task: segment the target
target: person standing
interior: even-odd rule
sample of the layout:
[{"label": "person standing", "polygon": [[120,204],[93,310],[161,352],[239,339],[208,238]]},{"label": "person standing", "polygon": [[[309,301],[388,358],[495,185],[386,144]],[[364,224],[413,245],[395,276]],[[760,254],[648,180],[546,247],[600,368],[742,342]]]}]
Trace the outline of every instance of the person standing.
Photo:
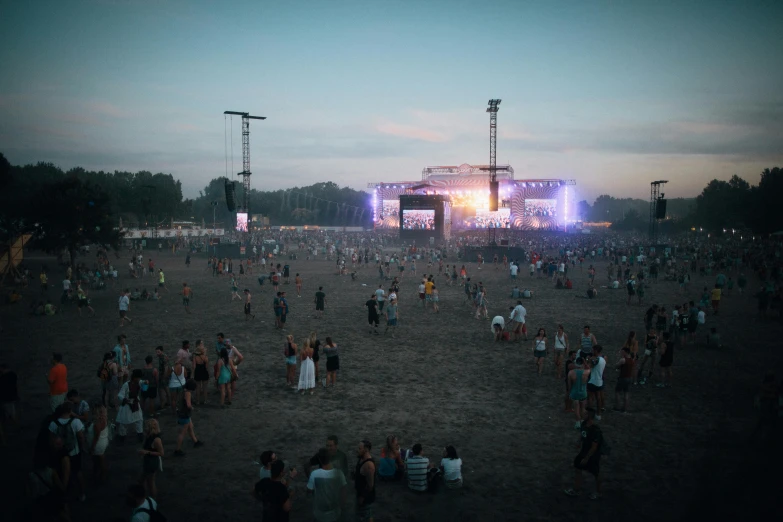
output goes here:
[{"label": "person standing", "polygon": [[537,372],[540,377],[543,371],[543,364],[548,352],[546,344],[547,338],[545,328],[539,328],[536,336],[533,341],[534,347],[533,348],[534,361],[537,366]]},{"label": "person standing", "polygon": [[368,310],[369,333],[372,334],[378,335],[379,318],[377,304],[377,297],[375,293],[373,293],[370,298],[365,304]]},{"label": "person standing", "polygon": [[47,381],[49,385],[49,399],[51,412],[55,412],[58,406],[64,403],[68,392],[67,373],[67,368],[62,362],[62,353],[54,352],[51,358],[51,367],[47,375]]},{"label": "person standing", "polygon": [[300,373],[298,385],[298,389],[303,395],[308,389],[311,396],[316,385],[314,364],[312,359],[313,351],[309,338],[304,341],[303,348],[301,352],[301,358]]},{"label": "person standing", "polygon": [[158,378],[163,381],[161,385],[159,382],[158,395],[159,393],[159,404],[161,410],[168,405],[169,398],[168,385],[165,381],[167,375],[170,370],[169,357],[163,353],[163,346],[158,346],[154,349],[156,353],[155,360],[157,362]]},{"label": "person standing", "polygon": [[194,365],[194,379],[197,384],[196,402],[202,405],[206,403],[207,392],[209,379],[208,365],[209,359],[204,348],[203,340],[197,340],[196,344],[196,348],[193,361]]},{"label": "person standing", "polygon": [[[250,289],[246,287],[244,291],[245,297],[245,321],[249,321],[251,319],[255,319],[256,317],[252,312],[252,306],[253,296],[250,295]],[[275,316],[275,322],[277,322],[277,316]]]},{"label": "person standing", "polygon": [[153,365],[153,356],[145,356],[145,365],[142,369],[142,381],[141,379],[142,388],[141,395],[142,411],[147,405],[150,419],[156,417],[156,399],[158,394],[159,380],[159,375],[157,370]]},{"label": "person standing", "polygon": [[192,290],[185,281],[183,282],[182,301],[187,313],[190,314],[190,300],[192,296]]},{"label": "person standing", "polygon": [[385,314],[387,322],[387,325],[384,334],[388,332],[391,327],[392,329],[392,338],[396,337],[395,336],[395,331],[397,327],[398,317],[398,310],[397,299],[391,300],[389,304],[386,308]]},{"label": "person standing", "polygon": [[516,307],[510,308],[511,312],[509,319],[511,320],[510,327],[513,334],[513,340],[515,341],[519,339],[520,335],[524,335],[525,341],[527,341],[526,316],[526,310],[522,304],[521,300],[518,300]]},{"label": "person standing", "polygon": [[217,384],[220,391],[220,405],[222,409],[226,405],[231,405],[232,393],[231,383],[232,379],[232,362],[227,347],[223,347],[220,352],[217,364]]},{"label": "person standing", "polygon": [[163,289],[167,291],[168,293],[168,290],[165,284],[165,275],[162,269],[159,269],[158,276],[158,287]]},{"label": "person standing", "polygon": [[141,389],[140,381],[142,376],[142,369],[135,369],[132,374],[130,381],[123,384],[118,395],[120,406],[116,419],[117,429],[117,438],[120,444],[124,443],[127,432],[127,427],[133,424],[139,441],[143,441],[143,413],[141,407],[140,397]]},{"label": "person standing", "polygon": [[319,291],[315,293],[315,297],[314,301],[316,306],[316,318],[322,318],[324,311],[326,298],[326,294],[323,292],[323,288],[321,285],[318,290]]},{"label": "person standing", "polygon": [[280,460],[273,460],[269,466],[269,477],[263,477],[256,483],[255,488],[256,495],[261,498],[263,506],[262,516],[263,522],[289,522],[289,516],[292,506],[293,491],[289,489],[284,479],[285,463]]},{"label": "person standing", "polygon": [[627,413],[630,400],[630,387],[635,375],[635,361],[628,346],[624,346],[621,350],[621,357],[616,366],[620,372],[617,384],[615,390],[615,406],[614,410],[623,413]]},{"label": "person standing", "polygon": [[573,412],[572,403],[572,399],[570,398],[571,384],[569,377],[571,370],[575,368],[576,350],[570,350],[565,361],[565,386],[566,390],[564,402],[564,412],[568,413]]},{"label": "person standing", "polygon": [[374,522],[375,482],[376,466],[371,454],[371,443],[367,440],[363,440],[359,443],[357,452],[358,462],[355,469],[354,475],[355,489],[357,497],[356,520],[360,522]]},{"label": "person standing", "polygon": [[298,348],[294,340],[294,335],[288,334],[286,340],[284,347],[284,354],[286,362],[286,385],[296,389],[297,384],[295,382],[297,348]]},{"label": "person standing", "polygon": [[379,284],[378,288],[375,292],[376,296],[377,296],[378,308],[379,312],[383,312],[385,301],[385,292],[383,288],[383,284]]},{"label": "person standing", "polygon": [[555,360],[554,362],[556,370],[556,378],[559,379],[563,378],[563,367],[564,355],[569,347],[568,337],[564,330],[563,324],[559,324],[555,337],[554,344],[554,352]]},{"label": "person standing", "polygon": [[177,440],[177,444],[174,456],[184,456],[184,452],[181,449],[185,435],[189,434],[195,448],[201,447],[204,443],[196,437],[191,416],[193,410],[192,401],[192,392],[196,390],[196,383],[192,379],[188,379],[185,384],[179,403],[179,407],[177,411],[177,421],[180,431]]},{"label": "person standing", "polygon": [[579,496],[582,484],[582,471],[585,470],[595,476],[596,491],[589,496],[590,500],[599,500],[601,495],[600,468],[601,447],[603,443],[603,436],[599,427],[595,422],[597,415],[596,411],[589,407],[587,419],[580,424],[580,439],[577,443],[577,447],[582,447],[579,453],[575,458],[573,463],[575,471],[574,487],[564,490],[566,495],[574,497]]},{"label": "person standing", "polygon": [[126,336],[122,334],[117,337],[117,343],[113,349],[114,355],[115,355],[114,360],[117,364],[118,376],[119,379],[118,386],[120,386],[126,382],[129,376],[130,367],[131,363],[131,359],[129,351],[129,347],[126,342]]},{"label": "person standing", "polygon": [[190,348],[190,344],[188,340],[183,340],[181,349],[179,349],[176,356],[175,363],[180,363],[185,370],[185,374],[186,378],[190,378],[192,373],[192,355],[189,349]]},{"label": "person standing", "polygon": [[157,491],[155,479],[157,472],[162,471],[162,458],[164,455],[164,449],[157,420],[153,419],[149,419],[145,422],[144,429],[144,439],[143,448],[137,451],[143,458],[143,468],[141,481],[144,485],[149,496],[153,497],[157,496]]},{"label": "person standing", "polygon": [[674,348],[674,343],[671,342],[669,332],[664,332],[658,348],[660,356],[659,364],[660,368],[660,381],[655,385],[660,388],[671,387],[672,371]]},{"label": "person standing", "polygon": [[336,372],[339,371],[339,350],[337,344],[332,341],[331,337],[327,337],[324,346],[324,354],[327,358],[326,363],[327,376],[326,377],[325,387],[329,387],[330,380],[333,387],[336,383]]},{"label": "person standing", "polygon": [[593,350],[594,358],[591,365],[592,366],[589,380],[588,381],[587,388],[589,395],[589,404],[596,408],[596,419],[601,421],[601,412],[605,410],[604,403],[604,386],[603,375],[606,364],[606,360],[602,355],[602,347],[599,345],[594,345]]},{"label": "person standing", "polygon": [[126,320],[129,324],[132,322],[131,318],[127,315],[129,311],[130,306],[129,289],[126,288],[120,295],[118,304],[119,308],[120,327],[123,327]]},{"label": "person standing", "polygon": [[297,293],[297,297],[301,297],[301,293],[302,285],[303,282],[301,277],[299,273],[296,273],[295,278],[295,284]]},{"label": "person standing", "polygon": [[284,329],[287,320],[287,316],[289,312],[289,307],[287,302],[286,291],[282,291],[280,294],[280,299],[279,303],[280,309],[280,319],[281,329]]},{"label": "person standing", "polygon": [[82,471],[82,448],[86,448],[84,424],[77,418],[72,415],[73,404],[69,402],[64,402],[56,408],[54,419],[49,424],[50,439],[54,442],[58,439],[61,441],[63,450],[70,466],[70,470],[64,473],[63,479],[66,487],[70,477],[76,477],[79,489],[79,498],[82,502],[86,500],[84,479]]},{"label": "person standing", "polygon": [[589,325],[585,325],[582,333],[580,337],[580,348],[579,352],[577,356],[586,359],[593,355],[593,347],[598,344],[595,335],[591,333]]},{"label": "person standing", "polygon": [[588,368],[584,368],[584,359],[577,357],[574,368],[568,374],[568,380],[570,392],[570,396],[577,421],[574,428],[579,428],[582,421],[585,403],[587,396],[587,383],[589,379],[591,370]]},{"label": "person standing", "polygon": [[318,453],[318,462],[321,468],[313,470],[310,474],[306,489],[314,496],[313,505],[313,515],[316,522],[335,522],[341,519],[342,511],[341,490],[347,483],[343,472],[334,468],[327,448],[321,448]]}]

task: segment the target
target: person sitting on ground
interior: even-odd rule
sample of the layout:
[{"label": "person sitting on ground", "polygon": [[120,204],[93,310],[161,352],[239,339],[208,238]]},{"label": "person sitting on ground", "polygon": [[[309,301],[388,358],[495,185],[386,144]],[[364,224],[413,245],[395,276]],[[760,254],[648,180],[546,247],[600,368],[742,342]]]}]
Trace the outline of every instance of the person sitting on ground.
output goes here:
[{"label": "person sitting on ground", "polygon": [[141,297],[141,293],[138,288],[135,288],[133,292],[131,292],[130,299],[133,300],[139,300]]},{"label": "person sitting on ground", "polygon": [[405,462],[399,444],[397,437],[393,435],[388,435],[385,446],[381,450],[378,471],[379,476],[383,479],[388,480],[395,480],[400,479],[404,476],[405,466]]},{"label": "person sitting on ground", "polygon": [[141,294],[140,298],[143,300],[148,300],[150,297],[150,295],[146,288],[143,288]]},{"label": "person sitting on ground", "polygon": [[564,284],[561,278],[559,276],[556,281],[555,289],[565,289]]},{"label": "person sitting on ground", "polygon": [[160,295],[157,288],[155,288],[150,298],[150,300],[158,300],[160,299]]},{"label": "person sitting on ground", "polygon": [[608,288],[609,289],[616,290],[620,288],[620,284],[619,280],[615,279]]},{"label": "person sitting on ground", "polygon": [[41,316],[45,314],[45,306],[43,301],[39,301],[38,304],[31,307],[33,315],[37,316]]},{"label": "person sitting on ground", "polygon": [[447,488],[452,489],[457,489],[462,487],[462,476],[461,471],[462,461],[458,456],[456,450],[453,446],[448,446],[444,448],[443,457],[441,461],[440,467]]},{"label": "person sitting on ground", "polygon": [[52,304],[50,300],[47,300],[46,304],[44,308],[44,314],[48,316],[52,316],[56,314],[57,310],[56,307]]},{"label": "person sitting on ground", "polygon": [[412,448],[412,455],[407,458],[406,467],[408,479],[408,485],[409,489],[419,492],[424,492],[429,490],[431,486],[433,478],[438,474],[433,471],[434,467],[427,457],[422,454],[422,445],[417,443]]},{"label": "person sitting on ground", "polygon": [[707,341],[707,346],[711,348],[721,348],[721,344],[720,335],[717,331],[717,327],[712,327],[708,336]]},{"label": "person sitting on ground", "polygon": [[565,285],[564,285],[567,290],[573,289],[573,285],[572,281],[568,278],[566,278]]},{"label": "person sitting on ground", "polygon": [[512,288],[511,297],[515,299],[518,299],[520,296],[520,291],[518,287],[519,286],[516,286]]},{"label": "person sitting on ground", "polygon": [[503,332],[505,325],[505,321],[503,317],[499,315],[494,317],[491,324],[491,328],[493,333],[494,333],[494,337],[495,341],[499,341],[503,340]]},{"label": "person sitting on ground", "polygon": [[522,292],[520,297],[525,298],[529,299],[533,297],[533,291],[529,289],[525,288]]},{"label": "person sitting on ground", "polygon": [[591,299],[597,297],[598,293],[592,283],[591,282],[588,288],[586,293],[588,298]]}]

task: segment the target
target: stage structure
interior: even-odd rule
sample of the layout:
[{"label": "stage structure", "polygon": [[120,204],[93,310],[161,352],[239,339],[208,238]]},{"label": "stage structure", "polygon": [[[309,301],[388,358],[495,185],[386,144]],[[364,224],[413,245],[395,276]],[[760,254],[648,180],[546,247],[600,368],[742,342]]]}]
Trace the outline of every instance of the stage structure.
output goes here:
[{"label": "stage structure", "polygon": [[373,209],[375,228],[380,229],[401,229],[402,196],[438,196],[449,197],[449,219],[443,222],[450,230],[486,230],[490,228],[500,228],[522,230],[564,230],[575,222],[576,214],[569,206],[574,194],[569,195],[569,187],[575,185],[575,181],[567,179],[514,179],[514,169],[509,165],[496,165],[494,170],[498,184],[499,203],[497,211],[490,211],[490,180],[488,174],[492,166],[463,164],[458,166],[436,166],[423,168],[421,181],[410,181],[373,183],[367,186],[373,190]]},{"label": "stage structure", "polygon": [[249,210],[248,206],[250,187],[250,178],[251,174],[250,167],[249,131],[250,119],[261,120],[265,120],[267,117],[257,116],[251,116],[248,112],[228,111],[224,111],[224,115],[236,115],[241,117],[242,131],[242,143],[243,169],[241,173],[237,173],[243,177],[243,203],[240,212],[245,213],[245,223]]}]

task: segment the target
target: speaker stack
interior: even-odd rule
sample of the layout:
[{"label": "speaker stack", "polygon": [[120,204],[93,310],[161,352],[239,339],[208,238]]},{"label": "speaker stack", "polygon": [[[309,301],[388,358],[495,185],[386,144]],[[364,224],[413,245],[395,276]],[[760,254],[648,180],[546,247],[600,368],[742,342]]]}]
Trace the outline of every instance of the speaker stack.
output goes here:
[{"label": "speaker stack", "polygon": [[665,199],[658,199],[656,205],[656,219],[666,219],[667,200]]},{"label": "speaker stack", "polygon": [[499,181],[490,181],[490,188],[489,211],[498,211],[499,191]]},{"label": "speaker stack", "polygon": [[225,195],[226,199],[227,207],[230,212],[234,212],[236,210],[235,199],[235,189],[234,182],[227,179],[225,181]]}]

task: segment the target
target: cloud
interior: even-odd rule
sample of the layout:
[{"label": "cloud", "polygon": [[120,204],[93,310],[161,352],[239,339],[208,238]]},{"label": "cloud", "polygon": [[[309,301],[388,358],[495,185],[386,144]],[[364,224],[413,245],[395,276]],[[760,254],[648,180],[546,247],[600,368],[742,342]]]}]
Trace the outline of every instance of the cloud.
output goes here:
[{"label": "cloud", "polygon": [[404,138],[429,142],[444,142],[448,140],[447,136],[439,132],[434,131],[410,125],[406,125],[389,122],[376,125],[375,129],[380,133]]}]

